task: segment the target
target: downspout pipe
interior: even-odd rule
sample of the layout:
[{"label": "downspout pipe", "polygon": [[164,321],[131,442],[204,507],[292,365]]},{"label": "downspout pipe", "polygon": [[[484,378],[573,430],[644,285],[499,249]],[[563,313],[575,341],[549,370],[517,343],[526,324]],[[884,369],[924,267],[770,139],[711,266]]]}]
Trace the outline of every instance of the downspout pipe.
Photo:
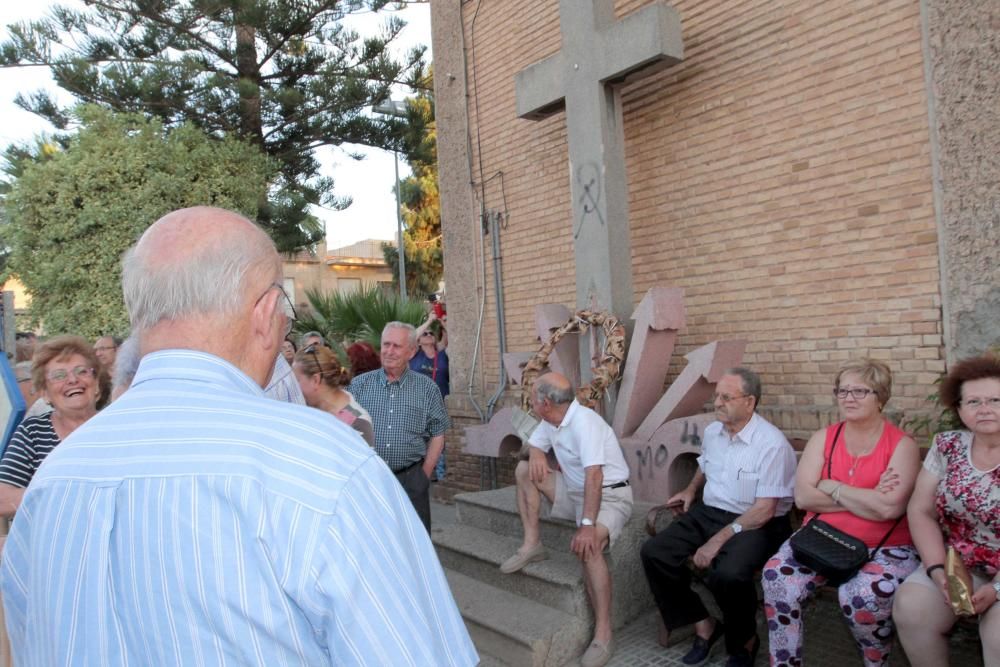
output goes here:
[{"label": "downspout pipe", "polygon": [[496,404],[505,391],[507,383],[507,377],[503,361],[503,356],[507,350],[505,330],[505,321],[504,298],[502,280],[502,258],[500,248],[500,225],[503,215],[499,212],[491,212],[490,217],[490,233],[492,237],[494,291],[495,295],[499,361],[499,369],[498,386],[496,391],[489,400],[487,406],[487,420],[492,418]]}]

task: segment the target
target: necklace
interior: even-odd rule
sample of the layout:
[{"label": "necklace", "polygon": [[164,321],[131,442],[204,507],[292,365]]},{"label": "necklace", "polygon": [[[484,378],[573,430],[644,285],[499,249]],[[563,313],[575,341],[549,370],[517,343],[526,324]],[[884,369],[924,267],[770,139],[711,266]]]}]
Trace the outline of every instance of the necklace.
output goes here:
[{"label": "necklace", "polygon": [[[853,477],[859,464],[860,459],[870,454],[874,450],[881,438],[884,427],[884,423],[879,429],[875,442],[862,451],[855,455],[851,453],[849,448],[847,448],[847,452],[851,459],[851,465],[848,471],[848,477]],[[866,435],[866,439],[870,439]]]},{"label": "necklace", "polygon": [[848,476],[851,477],[854,475],[860,458],[866,455],[869,452],[865,452],[856,456],[851,455],[852,462],[850,467],[848,471]]}]

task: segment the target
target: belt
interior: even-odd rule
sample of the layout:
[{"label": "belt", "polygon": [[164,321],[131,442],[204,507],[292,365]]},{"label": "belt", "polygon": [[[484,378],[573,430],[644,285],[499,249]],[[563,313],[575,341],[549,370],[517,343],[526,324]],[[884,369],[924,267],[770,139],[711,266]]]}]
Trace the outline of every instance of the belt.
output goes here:
[{"label": "belt", "polygon": [[423,464],[424,460],[423,457],[417,461],[400,469],[392,470],[393,474],[398,475],[408,472],[414,468]]},{"label": "belt", "polygon": [[629,486],[630,483],[628,479],[614,484],[606,485],[602,488],[609,489],[615,489],[624,487]]}]

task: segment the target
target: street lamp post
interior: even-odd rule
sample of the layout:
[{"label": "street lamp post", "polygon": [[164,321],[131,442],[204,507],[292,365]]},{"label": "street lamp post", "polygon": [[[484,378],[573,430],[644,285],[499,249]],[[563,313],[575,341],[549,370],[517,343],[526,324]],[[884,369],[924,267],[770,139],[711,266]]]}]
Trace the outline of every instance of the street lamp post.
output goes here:
[{"label": "street lamp post", "polygon": [[[401,193],[398,164],[398,150],[393,150],[394,159],[396,208],[397,226],[397,252],[399,275],[400,296],[405,299],[407,295],[406,288],[405,265],[405,249],[403,229],[403,222],[401,208]],[[387,100],[372,107],[373,112],[389,116],[406,118],[406,103],[402,101]]]}]

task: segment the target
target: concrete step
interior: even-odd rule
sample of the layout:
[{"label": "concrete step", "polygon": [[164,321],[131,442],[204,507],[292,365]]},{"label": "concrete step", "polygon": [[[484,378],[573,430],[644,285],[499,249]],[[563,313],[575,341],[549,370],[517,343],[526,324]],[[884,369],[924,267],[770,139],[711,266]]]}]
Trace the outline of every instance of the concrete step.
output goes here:
[{"label": "concrete step", "polygon": [[[457,494],[454,498],[458,522],[502,535],[520,540],[523,534],[522,526],[516,504],[516,488],[511,486],[500,489],[473,493]],[[543,517],[541,521],[541,540],[549,549],[570,553],[569,546],[576,529],[575,523],[563,520]]]},{"label": "concrete step", "polygon": [[[527,566],[523,572],[531,579],[525,581],[514,578],[506,582],[498,582],[495,577],[502,576],[496,568],[521,545],[523,530],[516,506],[515,486],[496,490],[455,495],[455,521],[461,526],[474,528],[509,542],[491,542],[481,533],[468,533],[469,545],[459,546],[466,538],[461,536],[441,537],[439,552],[442,562],[474,553],[481,563],[454,564],[455,569],[471,574],[500,587],[527,590],[536,579],[535,572],[547,573],[553,564],[545,561]],[[647,537],[645,531],[645,515],[651,504],[636,503],[630,520],[623,529],[622,534],[606,557],[613,580],[612,624],[617,628],[635,618],[653,604],[638,557],[638,549]],[[543,518],[540,525],[542,542],[550,552],[550,560],[561,564],[560,554],[577,564],[576,556],[570,552],[570,543],[577,527],[571,522]],[[584,593],[579,597],[574,595],[569,602],[577,609],[582,604],[585,611],[581,612],[587,620],[593,618]],[[572,571],[582,592],[582,574],[578,563]],[[542,601],[568,611],[571,607],[552,601],[556,598],[544,597]],[[431,535],[437,544],[439,538]],[[491,557],[486,554],[495,549]],[[539,594],[549,596],[549,592]]]},{"label": "concrete step", "polygon": [[516,552],[522,540],[496,534],[463,524],[454,524],[433,530],[432,539],[443,567],[478,580],[484,583],[570,614],[576,614],[588,622],[591,618],[591,611],[587,598],[579,561],[574,555],[550,549],[548,559],[527,565],[523,570],[513,574],[502,574],[498,566]]},{"label": "concrete step", "polygon": [[560,667],[577,658],[585,649],[590,639],[591,625],[571,615],[487,584],[446,568],[445,573],[457,604],[484,665],[499,664],[515,667]]}]

